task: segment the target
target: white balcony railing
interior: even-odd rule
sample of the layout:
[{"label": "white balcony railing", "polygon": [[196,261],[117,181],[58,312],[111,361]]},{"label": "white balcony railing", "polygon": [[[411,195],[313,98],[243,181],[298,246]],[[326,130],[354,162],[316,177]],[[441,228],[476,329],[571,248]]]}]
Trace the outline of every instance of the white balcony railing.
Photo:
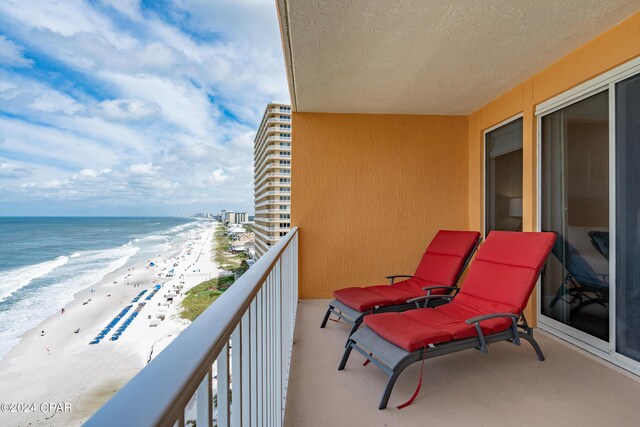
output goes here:
[{"label": "white balcony railing", "polygon": [[278,135],[279,136],[270,136],[266,138],[266,141],[289,141],[291,140],[291,136],[290,135],[286,135],[282,136]]},{"label": "white balcony railing", "polygon": [[268,110],[269,113],[289,114],[291,114],[291,110],[289,108],[289,110],[278,108],[273,108]]},{"label": "white balcony railing", "polygon": [[[285,183],[280,183],[279,180],[261,180],[261,182],[255,185],[254,195],[256,193],[258,198],[262,197],[261,192],[268,188],[286,188],[290,189],[291,182]],[[286,193],[290,195],[290,192]]]},{"label": "white balcony railing", "polygon": [[[165,349],[117,393],[87,422],[84,426],[183,426],[193,419],[198,427],[209,426],[283,426],[298,293],[298,235],[295,227],[265,254]],[[192,400],[195,404],[193,413],[186,413],[185,409]]]}]

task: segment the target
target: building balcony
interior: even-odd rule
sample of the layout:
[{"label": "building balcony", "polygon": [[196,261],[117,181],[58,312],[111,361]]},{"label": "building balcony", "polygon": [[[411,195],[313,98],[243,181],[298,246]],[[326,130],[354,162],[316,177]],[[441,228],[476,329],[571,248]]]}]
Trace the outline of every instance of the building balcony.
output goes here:
[{"label": "building balcony", "polygon": [[261,218],[262,215],[271,214],[288,214],[290,213],[290,209],[262,209],[255,211],[256,215],[261,221],[280,222],[285,221],[289,221],[290,220],[286,220],[277,218]]},{"label": "building balcony", "polygon": [[268,162],[258,166],[255,170],[255,178],[260,177],[265,170],[277,169],[290,167],[290,165],[281,165],[276,161],[272,161],[274,162]]},{"label": "building balcony", "polygon": [[277,143],[267,142],[263,144],[259,144],[254,151],[254,159],[259,159],[257,160],[264,161],[264,156],[268,153],[272,151],[277,151],[277,154],[284,153],[280,155],[287,156],[288,153],[290,159],[291,150],[290,143],[285,143],[281,142]]},{"label": "building balcony", "polygon": [[289,191],[273,190],[265,192],[261,194],[257,194],[255,198],[256,203],[255,205],[256,207],[261,206],[268,204],[273,204],[277,201],[271,200],[266,200],[268,201],[262,200],[266,197],[277,195],[289,196],[291,193],[289,188]]},{"label": "building balcony", "polygon": [[[285,187],[290,188],[290,183],[280,183],[279,180],[273,179],[267,179],[262,182],[258,185],[255,185],[254,194],[259,194],[260,197],[260,192],[261,192],[268,188],[274,187],[278,188],[282,188]],[[290,191],[285,194],[290,195]]]},{"label": "building balcony", "polygon": [[279,163],[280,160],[287,161],[291,161],[291,155],[273,154],[264,157],[255,167],[255,176],[257,176],[266,169],[277,167],[284,168],[290,168],[291,166],[290,164],[286,165],[283,165]]},{"label": "building balcony", "polygon": [[269,126],[267,129],[267,134],[275,132],[286,132],[290,133],[291,131],[291,127],[279,126],[275,125],[277,126]]},{"label": "building balcony", "polygon": [[256,218],[256,223],[254,226],[255,229],[264,232],[262,233],[284,232],[288,232],[290,229],[290,227],[268,226],[263,225],[258,223],[257,221],[262,221],[270,223],[272,222],[274,223],[287,222],[290,220],[283,220],[270,218],[264,219],[260,218]]},{"label": "building balcony", "polygon": [[277,135],[275,136],[270,136],[266,138],[266,141],[290,141],[291,139],[291,135],[285,135],[283,136]]},{"label": "building balcony", "polygon": [[291,110],[290,109],[272,108],[270,109],[269,109],[266,111],[270,114],[291,114]]},{"label": "building balcony", "polygon": [[291,118],[289,117],[284,118],[278,117],[273,117],[275,118],[271,118],[267,119],[267,123],[291,123]]},{"label": "building balcony", "polygon": [[[285,171],[264,173],[260,178],[256,180],[254,185],[256,189],[259,189],[264,182],[271,178],[275,178],[274,185],[278,185],[281,183],[276,179],[283,178],[290,178],[291,174],[289,170]],[[285,184],[287,183],[282,183]]]},{"label": "building balcony", "polygon": [[[268,200],[260,202],[255,204],[256,209],[264,206],[273,205],[290,205],[290,200],[284,200],[270,199],[272,200]],[[290,195],[290,193],[286,193],[284,194]],[[287,197],[291,197],[289,196],[284,196]]]}]

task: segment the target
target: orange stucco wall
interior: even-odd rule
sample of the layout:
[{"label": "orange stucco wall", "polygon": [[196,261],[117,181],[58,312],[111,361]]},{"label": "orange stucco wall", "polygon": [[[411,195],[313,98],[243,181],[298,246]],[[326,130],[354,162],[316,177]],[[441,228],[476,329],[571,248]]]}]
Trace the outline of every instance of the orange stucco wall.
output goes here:
[{"label": "orange stucco wall", "polygon": [[[481,229],[484,219],[484,204],[483,197],[484,175],[483,154],[484,144],[483,139],[485,130],[522,112],[523,117],[523,231],[535,230],[536,225],[537,173],[537,142],[535,109],[536,105],[568,90],[640,55],[640,12],[636,14],[582,46],[469,116],[469,225],[471,229]],[[533,297],[525,313],[529,319],[533,319],[536,312],[536,302]]]},{"label": "orange stucco wall", "polygon": [[299,255],[300,298],[329,298],[334,289],[351,285],[384,284],[386,274],[412,274],[427,244],[440,228],[466,229],[468,220],[468,117],[450,116],[373,115],[293,113],[292,156],[292,225],[300,226]]}]

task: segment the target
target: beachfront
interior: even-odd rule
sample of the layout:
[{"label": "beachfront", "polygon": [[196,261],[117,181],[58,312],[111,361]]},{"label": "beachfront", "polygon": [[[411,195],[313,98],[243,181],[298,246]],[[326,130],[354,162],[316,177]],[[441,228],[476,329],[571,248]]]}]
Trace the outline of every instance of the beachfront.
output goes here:
[{"label": "beachfront", "polygon": [[[217,275],[220,271],[212,259],[212,241],[215,225],[207,223],[189,233],[182,244],[143,262],[126,266],[104,277],[99,283],[74,295],[74,299],[35,328],[24,334],[19,343],[6,354],[0,362],[0,401],[35,403],[36,411],[31,413],[2,413],[0,420],[1,425],[71,425],[79,425],[175,338],[190,322],[179,318],[180,304],[186,291],[196,285]],[[43,403],[70,403],[70,411],[41,411]]]}]

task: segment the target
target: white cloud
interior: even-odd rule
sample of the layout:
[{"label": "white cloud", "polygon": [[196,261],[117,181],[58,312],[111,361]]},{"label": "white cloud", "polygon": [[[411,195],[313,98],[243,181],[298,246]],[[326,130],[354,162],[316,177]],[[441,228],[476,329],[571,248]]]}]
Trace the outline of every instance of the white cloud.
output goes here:
[{"label": "white cloud", "polygon": [[31,175],[33,170],[31,166],[23,164],[7,161],[0,160],[0,178],[10,178],[14,179],[19,178],[23,178]]},{"label": "white cloud", "polygon": [[226,182],[229,178],[226,174],[225,176],[223,169],[215,169],[209,177],[209,182],[212,184],[218,184]]},{"label": "white cloud", "polygon": [[143,119],[161,112],[160,106],[156,104],[137,99],[115,99],[113,100],[106,100],[99,103],[97,108],[102,111],[104,118],[120,121],[133,121]]},{"label": "white cloud", "polygon": [[30,67],[34,61],[23,57],[23,49],[22,49],[14,43],[5,37],[0,34],[0,64],[16,67]]}]

